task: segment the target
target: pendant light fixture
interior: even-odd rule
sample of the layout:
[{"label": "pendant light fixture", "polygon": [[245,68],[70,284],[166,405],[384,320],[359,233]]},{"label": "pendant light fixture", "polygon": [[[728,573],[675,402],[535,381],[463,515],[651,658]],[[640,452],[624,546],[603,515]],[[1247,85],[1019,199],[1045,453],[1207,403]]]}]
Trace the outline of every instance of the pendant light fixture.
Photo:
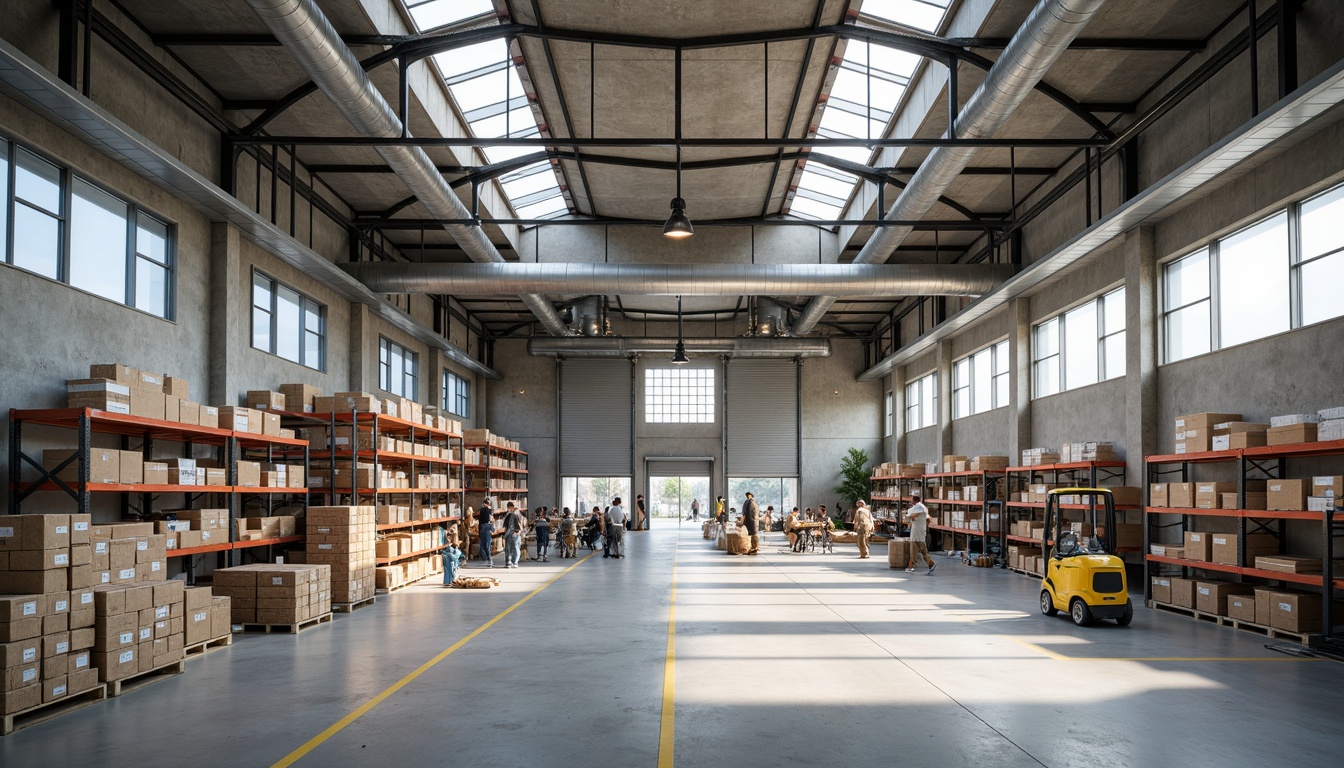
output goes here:
[{"label": "pendant light fixture", "polygon": [[677,188],[676,195],[671,202],[672,213],[666,223],[663,232],[663,236],[674,239],[683,239],[693,235],[694,231],[691,223],[685,214],[686,203],[681,196],[681,148],[678,143],[676,158],[676,182]]},{"label": "pendant light fixture", "polygon": [[677,298],[678,304],[678,335],[677,342],[670,362],[675,365],[683,365],[690,362],[686,354],[683,335],[682,297],[678,294]]}]

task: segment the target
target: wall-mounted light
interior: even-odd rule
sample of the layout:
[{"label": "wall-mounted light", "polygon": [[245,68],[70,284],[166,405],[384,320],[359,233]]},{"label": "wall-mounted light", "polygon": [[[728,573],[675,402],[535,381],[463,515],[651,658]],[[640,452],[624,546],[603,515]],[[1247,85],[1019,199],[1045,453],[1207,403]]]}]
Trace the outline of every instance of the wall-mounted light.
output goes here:
[{"label": "wall-mounted light", "polygon": [[521,388],[517,390],[517,394],[519,395],[523,395],[525,394],[525,390]]}]

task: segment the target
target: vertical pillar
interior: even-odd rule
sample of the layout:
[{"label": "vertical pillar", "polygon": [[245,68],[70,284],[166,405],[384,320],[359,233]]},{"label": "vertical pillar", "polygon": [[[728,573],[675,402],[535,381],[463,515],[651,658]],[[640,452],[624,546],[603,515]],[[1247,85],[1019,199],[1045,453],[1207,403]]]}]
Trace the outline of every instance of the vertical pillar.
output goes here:
[{"label": "vertical pillar", "polygon": [[244,366],[239,358],[246,339],[250,339],[250,312],[247,307],[250,303],[251,278],[242,274],[241,261],[241,237],[238,229],[229,223],[214,223],[211,228],[208,380],[207,387],[208,402],[231,405],[239,402],[239,372]]},{"label": "vertical pillar", "polygon": [[952,371],[953,353],[951,341],[940,341],[937,347],[938,422],[939,432],[939,459],[944,455],[950,454],[954,451],[952,416]]},{"label": "vertical pillar", "polygon": [[1159,428],[1158,423],[1157,384],[1158,346],[1157,271],[1152,227],[1140,227],[1126,233],[1122,247],[1125,269],[1126,323],[1126,422],[1125,441],[1127,484],[1141,486],[1146,484],[1143,455],[1157,453]]},{"label": "vertical pillar", "polygon": [[889,387],[893,395],[893,434],[891,438],[891,443],[888,447],[888,460],[903,463],[907,463],[907,455],[906,434],[908,430],[906,419],[906,370],[904,366],[896,366],[888,378]]},{"label": "vertical pillar", "polygon": [[374,392],[378,387],[378,337],[373,332],[373,324],[369,306],[362,303],[353,303],[350,310],[349,361],[349,390],[356,392],[363,391]]},{"label": "vertical pillar", "polygon": [[1009,404],[1008,445],[1010,463],[1016,465],[1020,463],[1022,450],[1032,447],[1031,378],[1031,331],[1030,300],[1026,298],[1017,298],[1010,301],[1008,307],[1008,322],[1011,328],[1009,339],[1010,370],[1009,379]]}]

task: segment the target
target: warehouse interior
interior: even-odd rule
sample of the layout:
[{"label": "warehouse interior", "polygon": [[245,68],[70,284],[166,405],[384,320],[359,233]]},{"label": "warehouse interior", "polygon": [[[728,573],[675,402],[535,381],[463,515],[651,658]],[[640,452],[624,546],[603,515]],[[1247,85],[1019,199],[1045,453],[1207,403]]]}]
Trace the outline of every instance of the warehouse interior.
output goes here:
[{"label": "warehouse interior", "polygon": [[[1329,351],[1344,340],[1344,10],[1330,0],[627,0],[16,0],[0,29],[0,316],[8,333],[0,389],[6,420],[0,552],[0,764],[363,765],[397,760],[483,764],[768,765],[897,759],[915,765],[1336,764],[1340,732],[1328,704],[1344,688],[1344,363]],[[612,505],[630,515],[620,559],[598,541],[561,556],[568,525]],[[525,514],[517,568],[498,518],[493,541],[476,526],[482,507]],[[749,539],[747,493],[772,520]],[[1064,572],[1076,566],[1095,578],[1070,598]],[[548,558],[533,518],[552,520]]]}]

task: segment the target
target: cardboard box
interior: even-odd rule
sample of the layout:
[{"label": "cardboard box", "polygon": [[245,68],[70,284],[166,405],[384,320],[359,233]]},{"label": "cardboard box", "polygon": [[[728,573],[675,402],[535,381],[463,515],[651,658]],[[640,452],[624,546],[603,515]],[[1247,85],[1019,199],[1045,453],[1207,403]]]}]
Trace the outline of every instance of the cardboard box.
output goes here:
[{"label": "cardboard box", "polygon": [[277,413],[267,412],[262,412],[262,433],[269,436],[279,437],[281,428],[280,425],[280,417]]},{"label": "cardboard box", "polygon": [[1232,594],[1253,595],[1253,587],[1249,585],[1218,581],[1201,581],[1196,583],[1196,610],[1221,616],[1227,613],[1227,597]]},{"label": "cardboard box", "polygon": [[132,385],[130,393],[130,415],[148,419],[164,420],[166,413],[166,395],[161,391],[156,391]]},{"label": "cardboard box", "polygon": [[262,412],[254,409],[228,406],[220,408],[218,414],[219,428],[240,432],[259,434],[263,434],[264,424]]},{"label": "cardboard box", "polygon": [[165,412],[164,419],[168,421],[177,422],[181,422],[180,411],[181,398],[168,394],[164,394],[165,404]]},{"label": "cardboard box", "polygon": [[285,396],[286,409],[293,412],[311,413],[315,411],[316,399],[321,396],[320,388],[304,384],[285,384],[280,386],[280,392]]},{"label": "cardboard box", "polygon": [[252,409],[276,411],[286,411],[286,396],[280,392],[260,390],[247,391],[246,398],[247,406]]},{"label": "cardboard box", "polygon": [[1267,510],[1304,510],[1306,506],[1306,499],[1310,492],[1311,486],[1311,481],[1306,479],[1272,479],[1267,482]]},{"label": "cardboard box", "polygon": [[[1184,537],[1185,559],[1209,562],[1212,555],[1212,534],[1205,532],[1185,532]],[[1195,607],[1191,605],[1185,607]]]},{"label": "cardboard box", "polygon": [[1171,592],[1171,604],[1181,607],[1196,609],[1196,580],[1179,577],[1169,577]]},{"label": "cardboard box", "polygon": [[1237,482],[1199,482],[1195,484],[1194,507],[1201,509],[1215,509],[1219,508],[1221,493],[1237,493]]},{"label": "cardboard box", "polygon": [[236,485],[244,487],[261,487],[262,478],[261,471],[261,463],[250,461],[239,461],[236,465],[237,476]]},{"label": "cardboard box", "polygon": [[1226,599],[1226,614],[1229,618],[1252,623],[1256,623],[1256,608],[1254,592],[1252,588],[1243,594],[1227,594]]},{"label": "cardboard box", "polygon": [[1300,443],[1313,442],[1317,440],[1318,425],[1314,423],[1305,423],[1271,428],[1266,432],[1266,444],[1270,446],[1296,444]]},{"label": "cardboard box", "polygon": [[1168,502],[1168,506],[1174,508],[1193,508],[1194,504],[1194,483],[1186,482],[1179,483],[1167,483]]},{"label": "cardboard box", "polygon": [[94,654],[94,666],[98,669],[100,682],[110,682],[122,679],[140,673],[138,647],[131,647]]},{"label": "cardboard box", "polygon": [[67,380],[67,408],[87,408],[122,414],[130,414],[130,386],[126,384],[107,379]]},{"label": "cardboard box", "polygon": [[1168,483],[1155,483],[1150,485],[1149,490],[1149,506],[1156,507],[1166,507],[1170,506],[1168,499]]},{"label": "cardboard box", "polygon": [[[24,513],[26,514],[0,517],[0,551],[57,549],[70,546],[72,540],[70,515],[54,513]],[[81,515],[80,519],[87,527],[87,515]],[[30,590],[36,593],[44,592],[48,590]],[[82,539],[88,534],[81,534]]]},{"label": "cardboard box", "polygon": [[8,715],[34,708],[42,704],[42,686],[38,683],[11,690],[0,689],[0,714]]},{"label": "cardboard box", "polygon": [[1310,496],[1344,498],[1344,476],[1314,476],[1312,479],[1311,490]]},{"label": "cardboard box", "polygon": [[1301,557],[1284,555],[1259,555],[1253,559],[1255,569],[1284,573],[1301,574],[1318,574],[1323,572],[1323,561],[1318,558]]},{"label": "cardboard box", "polygon": [[[1211,562],[1230,565],[1238,565],[1237,556],[1239,545],[1239,536],[1235,534],[1214,533],[1210,535],[1211,545]],[[1253,564],[1258,556],[1277,554],[1279,547],[1278,541],[1274,536],[1264,533],[1247,534],[1245,547],[1247,564]]]},{"label": "cardboard box", "polygon": [[202,404],[199,411],[199,426],[213,428],[219,428],[219,408],[215,406],[209,406]]},{"label": "cardboard box", "polygon": [[139,370],[123,364],[112,363],[114,364],[96,364],[90,365],[90,378],[112,380],[129,386],[139,375]]},{"label": "cardboard box", "polygon": [[1321,631],[1322,613],[1322,600],[1320,594],[1279,591],[1270,595],[1270,617],[1269,626],[1275,629],[1300,633],[1313,633]]},{"label": "cardboard box", "polygon": [[1188,415],[1178,416],[1175,420],[1175,431],[1177,435],[1177,440],[1181,440],[1181,432],[1187,433],[1194,432],[1198,434],[1211,434],[1216,425],[1229,422],[1238,422],[1242,420],[1242,416],[1238,414],[1206,413],[1197,413]]},{"label": "cardboard box", "polygon": [[1169,604],[1172,603],[1171,578],[1163,576],[1153,576],[1151,579],[1151,587],[1152,599],[1157,602]]},{"label": "cardboard box", "polygon": [[1239,507],[1237,493],[1221,493],[1219,509],[1232,509],[1265,510],[1268,502],[1266,492],[1246,491],[1244,505]]},{"label": "cardboard box", "polygon": [[184,378],[164,375],[162,388],[165,394],[174,396],[184,400],[190,397],[189,392],[189,381]]},{"label": "cardboard box", "polygon": [[[120,451],[109,449],[100,449],[96,448],[91,450],[88,465],[88,483],[120,483]],[[75,455],[75,451],[68,449],[45,449],[41,455],[44,469],[50,472],[71,456]],[[54,475],[67,483],[77,483],[79,478],[79,463],[76,458]]]}]

